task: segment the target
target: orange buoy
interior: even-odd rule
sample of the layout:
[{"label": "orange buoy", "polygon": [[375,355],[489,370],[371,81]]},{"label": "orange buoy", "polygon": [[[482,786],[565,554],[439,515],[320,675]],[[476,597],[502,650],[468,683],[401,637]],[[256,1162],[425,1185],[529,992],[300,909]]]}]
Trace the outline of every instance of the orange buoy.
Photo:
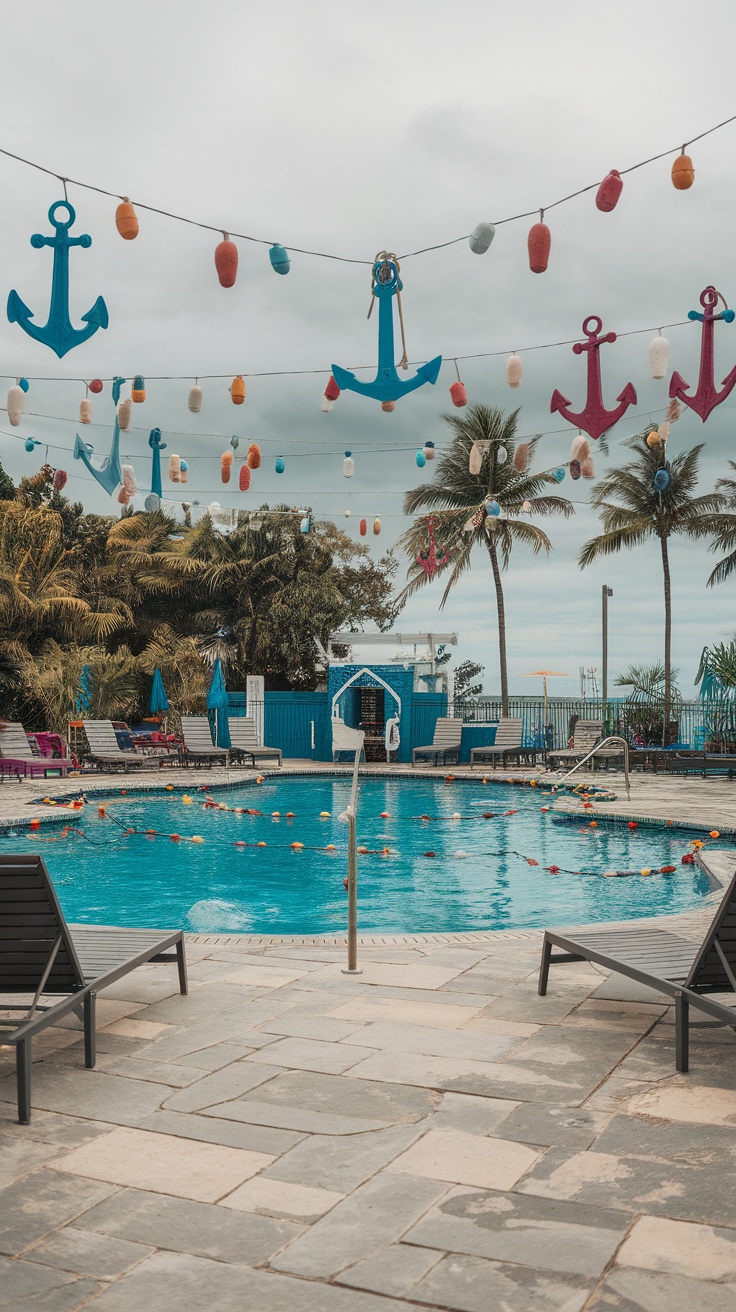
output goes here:
[{"label": "orange buoy", "polygon": [[230,387],[230,393],[233,404],[240,405],[244,403],[246,392],[246,388],[244,379],[242,375],[238,375],[233,380]]},{"label": "orange buoy", "polygon": [[235,244],[229,238],[228,234],[223,231],[223,239],[215,249],[214,258],[218,278],[221,286],[229,288],[235,284],[238,267],[238,250]]},{"label": "orange buoy", "polygon": [[133,206],[127,197],[124,197],[122,202],[118,206],[116,210],[115,221],[117,229],[122,238],[126,240],[131,240],[136,238],[139,232],[139,223]]},{"label": "orange buoy", "polygon": [[30,820],[30,828],[33,830],[40,828],[40,821],[37,817]]},{"label": "orange buoy", "polygon": [[674,187],[679,190],[684,190],[688,189],[693,185],[694,179],[694,170],[691,158],[686,154],[683,146],[681,155],[674,160],[671,172],[671,176]]},{"label": "orange buoy", "polygon": [[170,836],[171,841],[176,842],[181,841],[181,836],[176,833],[172,833]]},{"label": "orange buoy", "polygon": [[248,449],[246,460],[247,465],[251,470],[255,470],[259,468],[261,464],[261,451],[258,443],[251,443]]},{"label": "orange buoy", "polygon": [[364,518],[360,520],[359,531],[361,536],[366,536],[367,530],[367,522]]}]

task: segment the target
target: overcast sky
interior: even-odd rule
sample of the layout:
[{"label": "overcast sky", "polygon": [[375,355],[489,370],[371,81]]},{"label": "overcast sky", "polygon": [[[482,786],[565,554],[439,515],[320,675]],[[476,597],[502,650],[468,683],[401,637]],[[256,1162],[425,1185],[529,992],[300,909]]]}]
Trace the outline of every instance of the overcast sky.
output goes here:
[{"label": "overcast sky", "polygon": [[[67,175],[224,228],[368,261],[382,248],[406,252],[467,233],[477,222],[547,205],[569,192],[687,139],[736,112],[732,73],[736,13],[730,0],[701,4],[529,0],[517,6],[437,2],[293,3],[259,7],[228,1],[112,5],[38,2],[3,6],[2,146]],[[327,375],[249,379],[246,406],[233,407],[226,380],[202,381],[204,402],[199,416],[186,409],[194,375],[320,370],[375,362],[377,317],[366,323],[370,267],[293,254],[288,277],[273,274],[266,247],[240,241],[240,269],[232,291],[219,287],[212,258],[218,235],[141,211],[139,239],[124,243],[114,227],[115,201],[69,185],[79,231],[92,234],[92,248],[72,254],[70,280],[73,323],[103,294],[111,326],[61,360],[2,319],[0,349],[7,375],[42,375],[51,381],[32,382],[21,427],[13,430],[0,414],[0,459],[14,478],[38,468],[44,451],[24,452],[28,435],[49,443],[49,461],[69,471],[68,493],[94,511],[118,510],[71,455],[83,387],[76,379],[141,372],[151,381],[122,445],[144,491],[150,486],[149,429],[160,426],[168,448],[190,461],[189,499],[241,506],[270,499],[310,505],[357,536],[359,516],[382,515],[384,533],[370,545],[379,553],[402,531],[402,493],[432,472],[415,469],[415,447],[430,438],[441,447],[455,355],[500,351],[501,356],[461,364],[469,398],[520,410],[520,433],[546,432],[539,451],[545,467],[567,460],[573,431],[548,411],[555,386],[582,407],[586,370],[569,346],[525,354],[523,386],[513,393],[505,386],[505,354],[513,349],[575,337],[590,313],[618,332],[684,320],[709,282],[734,303],[735,124],[692,146],[696,185],[680,193],[670,183],[671,157],[628,175],[617,210],[602,215],[590,194],[548,213],[553,246],[547,274],[532,275],[525,250],[529,219],[500,227],[490,252],[477,258],[464,243],[403,262],[409,359],[446,358],[440,377],[384,414],[377,403],[344,393],[329,416],[319,409]],[[554,691],[576,693],[580,665],[600,667],[600,585],[611,585],[611,674],[662,650],[661,569],[657,544],[579,573],[576,553],[598,524],[585,503],[590,484],[565,482],[578,513],[568,524],[548,523],[555,550],[546,562],[517,549],[506,581],[511,691],[532,691],[521,675],[542,665],[569,672]],[[52,255],[29,246],[31,232],[50,233],[46,210],[63,192],[57,181],[0,156],[0,237],[6,265],[0,300],[13,286],[43,324],[47,314]],[[704,547],[676,543],[672,551],[675,613],[673,657],[689,692],[702,645],[735,632],[734,584],[707,593],[704,583],[713,563]],[[400,626],[459,631],[459,655],[485,663],[487,691],[498,689],[494,598],[488,561],[481,553],[443,613],[438,582],[411,600]],[[635,413],[611,432],[611,464],[626,458],[619,442],[666,406],[668,384],[650,379],[645,333],[603,348],[604,399],[609,406],[629,379],[640,394]],[[703,487],[711,486],[733,457],[736,393],[703,424],[688,410],[671,432],[671,452],[704,440]],[[265,460],[247,495],[221,488],[219,457],[233,433],[262,445]],[[701,331],[693,325],[668,330],[671,366],[696,385]],[[108,386],[94,401],[96,425],[80,430],[101,457],[109,448],[113,410]],[[717,381],[736,363],[736,324],[717,329]],[[355,453],[355,478],[342,479],[343,449]],[[284,476],[273,473],[276,455],[287,457]],[[153,375],[188,375],[181,381],[153,381]]]}]

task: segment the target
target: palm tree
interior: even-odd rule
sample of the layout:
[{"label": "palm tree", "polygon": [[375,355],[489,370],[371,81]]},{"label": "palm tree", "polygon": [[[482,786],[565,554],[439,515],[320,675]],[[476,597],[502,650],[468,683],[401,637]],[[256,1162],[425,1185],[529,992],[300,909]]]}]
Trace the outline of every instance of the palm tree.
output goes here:
[{"label": "palm tree", "polygon": [[[709,588],[727,580],[736,570],[736,516],[733,512],[736,507],[736,478],[720,478],[715,489],[724,495],[726,506],[730,508],[719,515],[713,529],[713,541],[710,548],[711,552],[726,551],[727,555],[719,561],[709,576],[708,583]],[[736,462],[729,460],[728,464],[732,470],[736,471]]]},{"label": "palm tree", "polygon": [[[550,552],[551,544],[545,532],[522,514],[541,516],[561,514],[569,518],[574,512],[572,504],[563,497],[542,495],[544,488],[557,482],[550,472],[532,473],[530,468],[539,438],[526,442],[526,451],[517,450],[516,433],[518,410],[508,414],[497,408],[475,403],[461,416],[447,415],[443,417],[453,435],[450,447],[437,458],[433,480],[407,492],[403,505],[406,515],[427,509],[398,540],[414,563],[427,548],[428,527],[431,520],[445,551],[452,544],[449,557],[436,571],[448,577],[440,604],[443,608],[454,586],[470,567],[474,548],[481,545],[489,558],[494,581],[498,626],[502,713],[507,716],[509,707],[505,608],[501,573],[508,568],[514,543],[530,546],[535,554]],[[410,567],[408,583],[398,599],[400,604],[431,580],[426,570],[417,562]],[[473,446],[481,457],[479,474],[469,472],[469,460]],[[485,514],[485,505],[495,500],[502,510],[498,516]]]},{"label": "palm tree", "polygon": [[698,464],[703,445],[699,445],[668,460],[664,442],[648,445],[645,434],[638,434],[625,442],[636,456],[622,467],[609,472],[594,489],[590,503],[599,510],[604,532],[584,544],[579,559],[581,569],[622,549],[636,547],[652,539],[659,541],[663,573],[665,616],[664,670],[662,742],[665,746],[672,703],[671,630],[672,615],[669,540],[676,533],[695,540],[713,534],[727,499],[721,492],[713,491],[700,496],[693,495],[698,482]]}]

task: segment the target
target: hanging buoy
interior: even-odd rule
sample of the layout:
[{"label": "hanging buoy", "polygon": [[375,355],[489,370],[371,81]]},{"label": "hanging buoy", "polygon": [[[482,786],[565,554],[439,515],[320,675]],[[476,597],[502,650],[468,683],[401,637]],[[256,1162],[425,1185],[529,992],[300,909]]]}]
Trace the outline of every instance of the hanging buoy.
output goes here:
[{"label": "hanging buoy", "polygon": [[459,380],[452,384],[449,390],[453,405],[460,409],[467,405],[467,394],[465,385]]},{"label": "hanging buoy", "polygon": [[238,405],[243,404],[246,396],[246,388],[244,379],[242,375],[238,375],[232,382],[230,388],[231,397],[233,404]]},{"label": "hanging buoy", "polygon": [[168,472],[169,478],[172,483],[180,483],[180,458],[178,454],[173,454],[169,457],[168,468]]},{"label": "hanging buoy", "polygon": [[128,431],[130,426],[132,405],[130,398],[126,398],[119,403],[117,412],[118,420],[118,424],[120,431]]},{"label": "hanging buoy", "polygon": [[239,487],[240,491],[245,492],[249,490],[251,483],[251,472],[246,462],[241,467],[239,473]]},{"label": "hanging buoy", "polygon": [[199,413],[201,410],[203,395],[202,389],[196,382],[190,389],[188,397],[188,409],[193,413]]},{"label": "hanging buoy", "polygon": [[498,517],[501,512],[501,508],[498,502],[494,498],[491,501],[487,502],[485,508],[487,516]]},{"label": "hanging buoy", "polygon": [[654,428],[647,433],[646,438],[646,442],[649,448],[652,449],[656,446],[661,444],[661,440],[658,428]]},{"label": "hanging buoy", "polygon": [[434,460],[436,452],[434,442],[430,441],[426,441],[423,446],[422,450],[426,460],[430,461]]},{"label": "hanging buoy", "polygon": [[653,482],[655,489],[660,492],[664,492],[668,487],[671,480],[671,476],[669,470],[663,468],[656,471]]},{"label": "hanging buoy", "polygon": [[161,502],[159,497],[156,493],[151,493],[146,496],[144,503],[144,508],[146,512],[153,513],[159,510]]},{"label": "hanging buoy", "polygon": [[240,443],[240,438],[236,435],[232,435],[230,441],[230,445],[233,451],[237,451],[239,447]]},{"label": "hanging buoy", "polygon": [[249,446],[246,458],[246,463],[251,470],[259,469],[261,462],[261,451],[258,443],[253,443]]},{"label": "hanging buoy", "polygon": [[483,456],[481,449],[476,442],[473,442],[469,453],[469,473],[473,475],[477,475],[481,472]]},{"label": "hanging buoy", "polygon": [[379,516],[375,516],[373,523],[373,532],[375,536],[380,535],[382,526],[381,520]]},{"label": "hanging buoy", "polygon": [[575,459],[571,459],[569,463],[569,469],[570,475],[573,481],[578,481],[581,476],[581,465],[579,461]]},{"label": "hanging buoy", "polygon": [[573,439],[571,445],[570,456],[571,460],[576,460],[581,461],[590,455],[590,446],[587,438],[579,431]]},{"label": "hanging buoy", "polygon": [[564,480],[566,472],[563,467],[559,467],[553,471],[553,477],[556,483],[560,483]]},{"label": "hanging buoy", "polygon": [[18,381],[18,385],[24,393],[28,393],[29,389],[29,382],[25,377],[21,377]]},{"label": "hanging buoy", "polygon": [[426,463],[426,457],[422,449],[418,449],[415,456],[415,460],[417,467],[421,468],[425,467]]},{"label": "hanging buoy", "polygon": [[236,245],[229,239],[229,235],[223,231],[223,239],[217,246],[214,253],[214,260],[220,285],[226,288],[234,286],[236,280],[238,267],[238,250]]},{"label": "hanging buoy", "polygon": [[302,534],[306,534],[310,532],[311,521],[308,515],[302,518],[300,526],[300,530]]},{"label": "hanging buoy", "polygon": [[344,512],[344,517],[346,518],[350,518],[352,513],[350,509],[346,508]]},{"label": "hanging buoy", "polygon": [[9,422],[13,426],[19,426],[23,414],[25,399],[25,393],[17,383],[8,388],[6,405]]},{"label": "hanging buoy", "polygon": [[476,225],[469,237],[468,240],[471,251],[476,254],[483,254],[488,250],[495,236],[495,229],[494,225],[488,222],[482,222]]},{"label": "hanging buoy", "polygon": [[596,207],[603,212],[609,212],[614,209],[620,197],[623,187],[623,181],[618,170],[611,170],[600,185],[596,197]]},{"label": "hanging buoy", "polygon": [[389,413],[393,413],[396,408],[395,402],[391,401],[383,401],[381,404],[382,411]]},{"label": "hanging buoy", "polygon": [[343,461],[343,477],[348,478],[353,477],[354,473],[355,463],[351,451],[347,450]]},{"label": "hanging buoy", "polygon": [[508,450],[502,445],[498,447],[496,454],[496,461],[498,465],[504,465],[508,459]]},{"label": "hanging buoy", "polygon": [[83,424],[88,424],[92,423],[93,411],[92,403],[87,397],[80,402],[79,421]]},{"label": "hanging buoy", "polygon": [[666,444],[670,433],[670,422],[665,421],[659,425],[658,431],[661,442]]},{"label": "hanging buoy", "polygon": [[130,498],[137,494],[138,490],[138,486],[134,468],[131,464],[125,464],[121,466],[123,487]]},{"label": "hanging buoy", "polygon": [[282,456],[277,456],[275,463],[275,472],[280,475],[284,473],[285,469],[285,458]]},{"label": "hanging buoy", "polygon": [[520,356],[514,352],[508,358],[506,365],[506,380],[509,387],[515,389],[519,387],[522,379],[522,362]]},{"label": "hanging buoy", "polygon": [[538,274],[547,271],[551,242],[551,231],[543,221],[544,210],[540,214],[540,221],[532,226],[528,235],[528,252],[531,271]]},{"label": "hanging buoy", "polygon": [[234,457],[232,450],[227,450],[221,454],[221,479],[224,485],[230,482],[232,466]]},{"label": "hanging buoy", "polygon": [[669,354],[669,341],[660,334],[651,341],[649,348],[649,361],[652,377],[658,380],[663,379],[667,373]]},{"label": "hanging buoy", "polygon": [[134,403],[141,403],[145,401],[146,397],[145,381],[142,375],[136,375],[132,385],[131,398]]},{"label": "hanging buoy", "polygon": [[530,513],[532,509],[531,501],[525,500],[522,504],[521,509],[523,513]]},{"label": "hanging buoy", "polygon": [[513,461],[514,467],[518,472],[523,472],[526,468],[529,462],[529,445],[525,443],[521,443],[515,450]]},{"label": "hanging buoy", "polygon": [[103,389],[103,383],[101,379],[95,378],[89,382],[89,391],[95,394],[101,393]]},{"label": "hanging buoy", "polygon": [[130,500],[130,495],[124,486],[119,489],[117,500],[121,505],[126,506]]},{"label": "hanging buoy", "polygon": [[24,444],[24,448],[26,452],[31,453],[34,451],[36,446],[41,444],[36,440],[30,437],[25,440]]},{"label": "hanging buoy", "polygon": [[68,480],[68,476],[67,472],[61,469],[55,470],[52,482],[52,487],[54,491],[61,491],[65,486]]},{"label": "hanging buoy", "polygon": [[290,270],[290,259],[287,251],[281,244],[274,244],[269,251],[269,256],[271,265],[275,272],[282,275],[288,274]]},{"label": "hanging buoy", "polygon": [[122,202],[116,208],[115,221],[117,229],[122,238],[126,240],[131,240],[137,237],[139,230],[139,223],[133,206],[127,197],[124,197]]},{"label": "hanging buoy", "polygon": [[332,410],[335,400],[339,398],[340,394],[340,388],[331,374],[323,394],[322,407],[322,411],[326,413]]},{"label": "hanging buoy", "polygon": [[691,158],[685,152],[684,145],[680,156],[675,158],[672,167],[671,176],[674,187],[679,190],[684,190],[688,189],[693,185],[694,179],[694,171]]},{"label": "hanging buoy", "polygon": [[587,458],[581,460],[580,464],[582,477],[589,480],[595,478],[595,472],[594,463],[592,457],[588,456]]},{"label": "hanging buoy", "polygon": [[666,413],[666,418],[667,422],[672,423],[677,422],[681,413],[681,405],[677,398],[673,398],[669,401]]},{"label": "hanging buoy", "polygon": [[359,526],[359,531],[361,536],[365,536],[367,532],[367,522],[365,518],[361,518]]},{"label": "hanging buoy", "polygon": [[181,483],[186,484],[188,481],[188,465],[185,459],[180,460],[180,479]]}]

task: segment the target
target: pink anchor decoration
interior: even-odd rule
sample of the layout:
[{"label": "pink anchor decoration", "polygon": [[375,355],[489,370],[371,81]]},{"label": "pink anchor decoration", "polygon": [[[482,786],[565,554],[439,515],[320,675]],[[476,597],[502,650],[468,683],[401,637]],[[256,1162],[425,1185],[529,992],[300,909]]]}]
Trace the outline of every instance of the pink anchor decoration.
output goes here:
[{"label": "pink anchor decoration", "polygon": [[587,396],[585,408],[579,414],[568,409],[571,403],[559,390],[555,390],[551,399],[550,412],[558,412],[574,426],[584,431],[593,439],[598,439],[622,418],[629,406],[637,403],[637,393],[632,383],[628,382],[616,399],[620,403],[614,410],[606,410],[603,401],[599,352],[602,344],[616,342],[616,335],[613,331],[601,336],[602,320],[597,316],[590,316],[583,322],[582,330],[588,339],[585,343],[576,342],[571,349],[577,356],[587,351]]},{"label": "pink anchor decoration", "polygon": [[[670,383],[669,396],[683,402],[696,412],[704,423],[713,409],[727,398],[736,383],[736,367],[724,378],[721,392],[716,389],[714,375],[714,330],[717,319],[731,324],[735,316],[734,310],[729,309],[722,295],[713,286],[709,286],[701,293],[700,300],[704,312],[688,311],[688,318],[693,321],[700,320],[703,325],[701,343],[700,371],[697,390],[689,397],[685,391],[688,385],[677,371],[673,373]],[[723,302],[724,310],[719,313],[714,312],[719,299]]]},{"label": "pink anchor decoration", "polygon": [[448,561],[452,553],[452,549],[448,550],[441,558],[437,558],[435,545],[434,530],[435,519],[429,518],[428,525],[429,549],[426,555],[419,554],[416,558],[416,563],[421,566],[430,582],[438,569]]}]

